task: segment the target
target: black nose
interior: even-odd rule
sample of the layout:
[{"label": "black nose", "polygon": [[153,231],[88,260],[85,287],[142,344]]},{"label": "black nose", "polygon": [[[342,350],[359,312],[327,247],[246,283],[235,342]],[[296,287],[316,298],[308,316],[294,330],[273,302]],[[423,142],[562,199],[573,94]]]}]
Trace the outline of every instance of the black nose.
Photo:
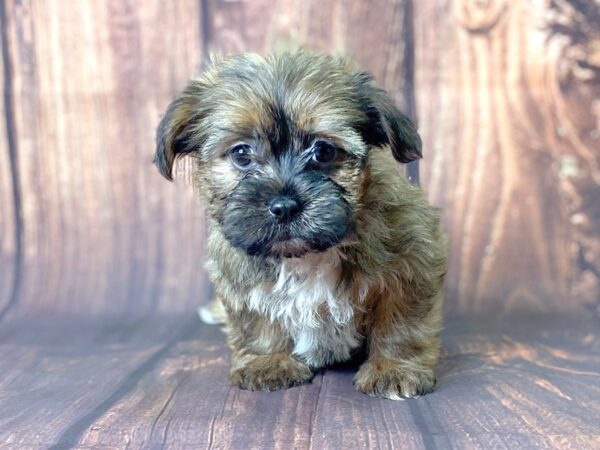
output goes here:
[{"label": "black nose", "polygon": [[270,206],[270,210],[271,214],[281,221],[287,221],[292,218],[300,211],[301,207],[300,203],[296,200],[290,197],[286,196],[281,196],[274,199]]}]

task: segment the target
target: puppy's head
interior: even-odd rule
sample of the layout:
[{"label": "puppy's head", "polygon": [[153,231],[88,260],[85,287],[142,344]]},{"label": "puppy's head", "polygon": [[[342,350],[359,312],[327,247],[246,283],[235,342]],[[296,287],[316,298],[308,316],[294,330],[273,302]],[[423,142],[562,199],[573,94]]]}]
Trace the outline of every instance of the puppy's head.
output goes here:
[{"label": "puppy's head", "polygon": [[397,110],[385,92],[375,86],[370,75],[354,69],[342,59],[299,52],[265,57],[247,54],[231,57],[214,64],[198,79],[191,81],[182,94],[168,108],[157,130],[156,165],[166,178],[171,179],[174,159],[189,154],[196,157],[196,181],[205,200],[208,212],[218,223],[225,237],[235,246],[252,255],[291,257],[325,250],[342,242],[353,230],[357,208],[367,181],[364,171],[371,147],[388,146],[398,161],[405,163],[421,157],[421,141],[413,124]]}]

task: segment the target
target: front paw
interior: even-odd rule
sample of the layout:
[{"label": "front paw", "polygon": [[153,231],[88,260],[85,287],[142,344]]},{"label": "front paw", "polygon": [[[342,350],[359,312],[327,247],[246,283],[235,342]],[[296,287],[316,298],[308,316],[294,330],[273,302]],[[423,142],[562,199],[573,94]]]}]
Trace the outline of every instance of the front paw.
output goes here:
[{"label": "front paw", "polygon": [[411,367],[406,364],[382,357],[377,357],[368,360],[361,366],[354,379],[354,384],[357,389],[362,392],[377,397],[381,397],[395,400],[399,400],[407,398],[417,398],[433,391],[436,382],[433,370],[425,367]]},{"label": "front paw", "polygon": [[242,389],[255,391],[259,390],[272,391],[291,387],[303,384],[308,382],[313,378],[313,374],[307,366],[286,354],[276,354],[272,355],[249,355],[242,358],[231,371],[231,380],[233,384],[238,385]]}]

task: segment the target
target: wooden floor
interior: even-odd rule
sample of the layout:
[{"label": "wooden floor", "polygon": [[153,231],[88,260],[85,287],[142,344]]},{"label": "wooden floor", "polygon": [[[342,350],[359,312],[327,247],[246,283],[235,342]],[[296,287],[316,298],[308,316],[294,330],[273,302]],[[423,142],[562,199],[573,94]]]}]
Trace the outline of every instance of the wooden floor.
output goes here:
[{"label": "wooden floor", "polygon": [[448,320],[444,334],[444,350],[438,370],[437,392],[418,400],[399,402],[371,398],[355,391],[352,386],[353,369],[331,369],[318,374],[310,385],[274,393],[245,392],[228,385],[228,351],[219,328],[201,324],[196,317],[150,318],[134,322],[106,318],[88,322],[76,319],[46,317],[5,323],[0,332],[0,448],[212,448],[216,449],[395,448],[600,448],[600,331],[597,321],[560,317],[521,317],[517,320],[507,317],[490,320]]}]

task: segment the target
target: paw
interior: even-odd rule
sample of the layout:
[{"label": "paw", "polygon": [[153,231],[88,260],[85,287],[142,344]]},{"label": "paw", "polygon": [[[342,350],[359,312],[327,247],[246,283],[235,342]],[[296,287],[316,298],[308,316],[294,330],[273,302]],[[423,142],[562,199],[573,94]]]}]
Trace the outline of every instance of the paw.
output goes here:
[{"label": "paw", "polygon": [[433,370],[428,368],[420,367],[411,367],[395,361],[381,357],[371,359],[367,361],[361,366],[354,379],[354,385],[360,391],[371,396],[380,397],[396,400],[400,400],[408,398],[417,398],[433,391],[436,382]]},{"label": "paw", "polygon": [[231,382],[243,389],[255,391],[261,390],[268,391],[274,391],[304,384],[310,381],[313,377],[312,371],[304,364],[285,354],[277,354],[273,355],[255,355],[243,357],[245,359],[236,365],[240,366],[232,369],[231,376]]}]

